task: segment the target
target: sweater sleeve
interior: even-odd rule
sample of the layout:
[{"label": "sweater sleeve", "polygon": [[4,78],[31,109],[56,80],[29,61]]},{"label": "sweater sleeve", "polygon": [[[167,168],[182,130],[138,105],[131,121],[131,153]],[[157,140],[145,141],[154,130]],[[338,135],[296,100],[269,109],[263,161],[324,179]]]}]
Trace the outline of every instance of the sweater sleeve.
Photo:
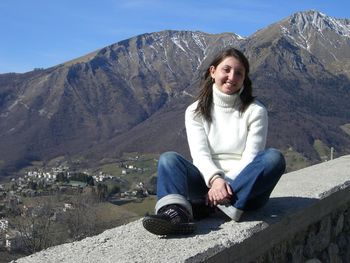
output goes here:
[{"label": "sweater sleeve", "polygon": [[248,132],[246,140],[245,147],[244,151],[243,151],[241,160],[227,173],[227,177],[234,178],[252,161],[260,151],[264,150],[266,143],[267,134],[268,126],[268,118],[267,111],[265,107],[257,103],[249,115],[247,122],[248,128]]},{"label": "sweater sleeve", "polygon": [[209,183],[211,178],[216,174],[225,177],[224,171],[220,169],[216,166],[212,160],[211,153],[209,148],[207,136],[204,127],[203,119],[199,116],[194,113],[194,103],[187,108],[185,115],[185,122],[187,137],[191,155],[193,160],[194,165],[198,168],[202,175],[204,179],[207,186],[210,187]]}]

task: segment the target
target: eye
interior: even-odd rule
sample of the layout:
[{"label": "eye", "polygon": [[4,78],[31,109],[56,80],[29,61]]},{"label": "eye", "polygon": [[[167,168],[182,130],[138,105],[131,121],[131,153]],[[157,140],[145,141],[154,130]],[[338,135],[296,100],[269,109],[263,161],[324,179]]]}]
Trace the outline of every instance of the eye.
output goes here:
[{"label": "eye", "polygon": [[223,70],[225,73],[229,73],[231,70],[231,68],[229,67],[224,67]]},{"label": "eye", "polygon": [[236,75],[241,77],[244,76],[245,72],[246,71],[242,69],[238,69],[234,71],[236,72],[235,73]]}]

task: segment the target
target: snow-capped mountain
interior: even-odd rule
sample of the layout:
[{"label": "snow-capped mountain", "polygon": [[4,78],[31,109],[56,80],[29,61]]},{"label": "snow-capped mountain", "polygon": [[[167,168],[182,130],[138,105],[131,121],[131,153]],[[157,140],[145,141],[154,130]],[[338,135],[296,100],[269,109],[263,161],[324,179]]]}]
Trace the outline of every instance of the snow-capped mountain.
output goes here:
[{"label": "snow-capped mountain", "polygon": [[[285,20],[281,23],[280,27],[285,36],[293,41],[298,46],[305,49],[321,60],[323,64],[331,70],[342,71],[346,70],[346,74],[350,77],[350,55],[349,51],[350,39],[350,20],[346,19],[338,19],[330,17],[316,11],[311,11],[303,13],[298,13]],[[344,63],[346,67],[344,69]]]}]

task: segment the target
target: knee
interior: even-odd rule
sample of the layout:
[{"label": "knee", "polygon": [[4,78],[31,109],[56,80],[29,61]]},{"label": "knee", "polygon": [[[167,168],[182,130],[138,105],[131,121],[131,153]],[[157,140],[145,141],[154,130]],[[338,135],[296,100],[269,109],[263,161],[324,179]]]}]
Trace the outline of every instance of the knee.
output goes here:
[{"label": "knee", "polygon": [[274,148],[270,148],[266,150],[265,155],[265,162],[268,167],[270,167],[270,169],[277,171],[281,174],[283,174],[285,170],[286,166],[285,158],[284,157],[282,153],[278,150]]},{"label": "knee", "polygon": [[179,161],[180,157],[181,156],[177,153],[172,151],[170,151],[161,154],[158,162],[158,166],[165,167],[173,167]]}]

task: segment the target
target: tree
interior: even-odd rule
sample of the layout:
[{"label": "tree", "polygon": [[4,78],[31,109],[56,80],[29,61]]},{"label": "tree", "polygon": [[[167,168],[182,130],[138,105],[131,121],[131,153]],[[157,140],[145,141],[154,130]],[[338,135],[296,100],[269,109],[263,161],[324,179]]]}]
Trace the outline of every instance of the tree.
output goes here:
[{"label": "tree", "polygon": [[59,173],[58,173],[56,177],[56,181],[61,182],[68,182],[68,179],[66,174],[62,172],[61,172]]},{"label": "tree", "polygon": [[94,186],[94,181],[92,176],[87,176],[86,181],[87,185]]},{"label": "tree", "polygon": [[[63,196],[59,195],[36,199],[32,199],[31,209],[22,210],[22,216],[16,216],[10,220],[12,225],[20,234],[22,246],[22,250],[27,253],[31,254],[51,246],[69,242],[93,235],[97,233],[98,216],[95,208],[98,203],[95,196],[90,194],[80,194],[70,197],[67,201],[67,196]],[[62,209],[62,200],[64,203],[68,202],[72,204],[72,209],[68,209],[65,213]]]},{"label": "tree", "polygon": [[79,181],[87,183],[87,184],[92,186],[93,184],[94,186],[93,177],[84,173],[78,172],[80,173],[75,173],[71,176],[70,180]]},{"label": "tree", "polygon": [[27,212],[27,216],[23,217],[17,217],[12,220],[14,227],[19,231],[21,239],[23,246],[23,250],[29,253],[33,253],[41,250],[50,246],[54,244],[53,231],[53,219],[54,211],[53,206],[51,202],[45,202],[41,204],[37,203],[31,211]]},{"label": "tree", "polygon": [[146,180],[145,187],[147,190],[149,194],[156,194],[157,184],[157,178],[156,176],[152,176],[147,182]]},{"label": "tree", "polygon": [[69,210],[66,214],[65,219],[65,224],[68,228],[70,237],[74,240],[78,240],[96,233],[96,226],[98,221],[97,219],[97,215],[94,209],[96,205],[96,201],[94,199],[91,195],[86,195],[82,194],[80,195],[76,195],[71,201],[73,209]]},{"label": "tree", "polygon": [[98,183],[97,186],[97,191],[98,199],[101,201],[105,201],[107,197],[108,193],[108,189],[107,185],[102,183]]},{"label": "tree", "polygon": [[37,190],[37,186],[38,186],[36,182],[32,181],[31,180],[28,184],[28,187],[33,190]]},{"label": "tree", "polygon": [[118,185],[113,185],[111,188],[111,189],[108,194],[108,196],[115,194],[120,192],[120,186]]}]

